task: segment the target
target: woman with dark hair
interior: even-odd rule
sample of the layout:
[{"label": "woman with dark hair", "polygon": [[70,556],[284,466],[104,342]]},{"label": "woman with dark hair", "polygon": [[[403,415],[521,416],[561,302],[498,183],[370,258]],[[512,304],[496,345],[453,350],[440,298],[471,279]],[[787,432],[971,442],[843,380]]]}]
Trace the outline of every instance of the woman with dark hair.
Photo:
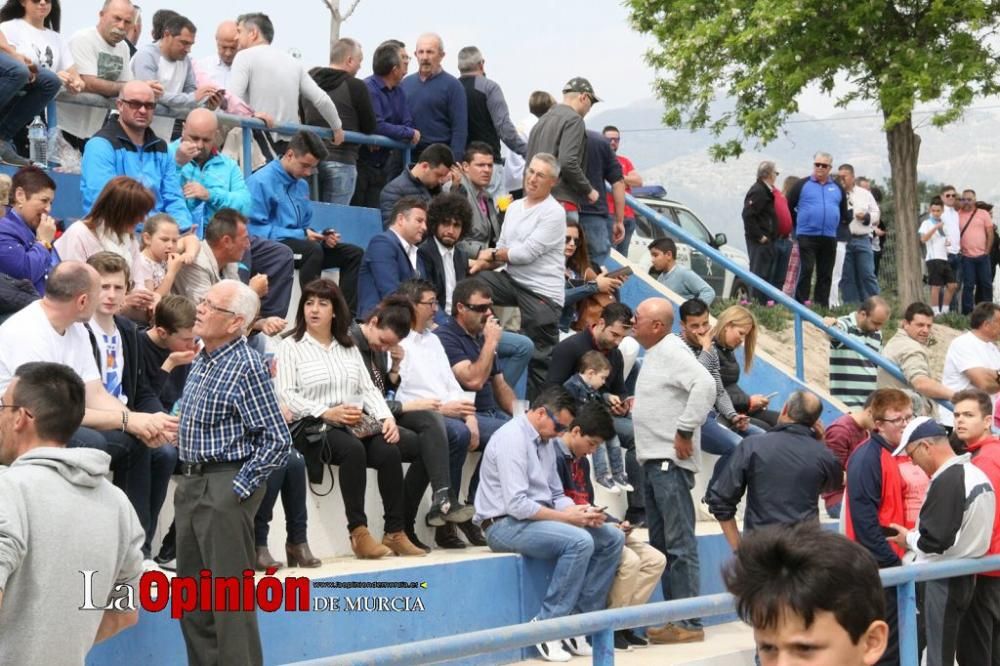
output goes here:
[{"label": "woman with dark hair", "polygon": [[602,274],[589,258],[586,240],[582,227],[575,220],[567,220],[565,242],[566,265],[565,270],[565,298],[559,329],[567,333],[577,318],[578,305],[585,299],[596,294],[611,294],[622,285],[622,281]]},{"label": "woman with dark hair", "polygon": [[50,71],[56,74],[68,91],[75,94],[84,90],[84,83],[77,71],[73,56],[67,42],[59,32],[60,28],[61,10],[59,0],[50,0],[43,2],[36,0],[8,0],[0,9],[0,29],[9,43],[20,54],[29,59],[36,68]]},{"label": "woman with dark hair", "polygon": [[[310,482],[322,483],[324,463],[339,466],[340,491],[345,505],[352,549],[358,558],[378,558],[394,553],[398,555],[426,555],[425,551],[414,546],[403,531],[402,475],[398,428],[381,392],[372,381],[359,351],[349,333],[351,314],[338,286],[330,280],[320,278],[304,286],[296,315],[296,327],[279,347],[277,383],[279,399],[295,421],[307,421],[291,426],[296,435],[292,444],[304,454]],[[369,533],[364,508],[367,466],[378,471],[378,485],[385,513],[385,535],[380,545]]]},{"label": "woman with dark hair", "polygon": [[56,248],[63,260],[86,261],[89,256],[105,250],[114,252],[124,257],[130,266],[139,259],[140,249],[134,230],[146,217],[155,205],[155,198],[149,190],[136,180],[126,176],[119,176],[108,181],[86,217],[70,225],[56,243]]},{"label": "woman with dark hair", "polygon": [[[431,550],[415,534],[416,517],[428,484],[432,490],[431,504],[425,519],[427,525],[437,528],[444,527],[446,522],[461,523],[472,519],[474,512],[473,506],[460,504],[450,488],[449,473],[449,447],[446,427],[442,416],[428,400],[413,400],[404,403],[387,398],[388,406],[399,425],[400,439],[399,445],[402,461],[411,463],[405,478],[404,489],[405,531],[411,542],[427,551]],[[351,324],[350,334],[357,345],[374,384],[387,396],[399,386],[399,367],[404,354],[399,342],[409,334],[414,316],[414,307],[407,297],[391,295],[380,302],[364,322]]]},{"label": "woman with dark hair", "polygon": [[13,278],[30,280],[39,294],[44,294],[45,282],[49,270],[59,262],[59,255],[53,249],[53,240],[56,230],[56,222],[49,214],[53,203],[56,186],[53,180],[42,170],[36,167],[25,167],[17,172],[12,180],[10,198],[11,208],[0,221],[0,272]]}]

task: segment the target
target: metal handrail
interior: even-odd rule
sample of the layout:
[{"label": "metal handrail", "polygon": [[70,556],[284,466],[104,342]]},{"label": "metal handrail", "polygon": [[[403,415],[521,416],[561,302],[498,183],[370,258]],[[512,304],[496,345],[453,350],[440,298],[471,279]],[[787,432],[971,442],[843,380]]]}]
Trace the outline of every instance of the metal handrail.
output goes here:
[{"label": "metal handrail", "polygon": [[[449,636],[310,660],[294,662],[286,666],[397,666],[427,664],[466,658],[487,653],[517,649],[573,636],[593,635],[594,666],[612,666],[614,662],[613,631],[628,628],[657,625],[697,617],[711,617],[735,612],[734,599],[730,594],[713,594],[694,598],[600,611]],[[898,586],[899,630],[901,666],[917,666],[915,582],[982,573],[1000,569],[1000,554],[976,559],[965,559],[903,566],[881,570],[880,575],[883,587]]]},{"label": "metal handrail", "polygon": [[[771,299],[789,309],[794,314],[794,330],[796,346],[796,376],[800,381],[804,381],[803,335],[802,320],[806,320],[831,337],[836,339],[853,351],[887,371],[893,377],[906,385],[910,385],[898,366],[837,329],[826,325],[821,317],[814,312],[772,285],[731,260],[718,250],[687,231],[629,194],[626,194],[626,202],[633,208],[639,211],[667,232],[691,246],[739,277],[750,286],[764,293]],[[951,409],[951,404],[944,400],[937,400],[939,404]]]},{"label": "metal handrail", "polygon": [[[331,138],[333,134],[331,128],[290,123],[268,127],[262,120],[215,111],[216,115],[220,122],[252,130],[264,130],[282,135],[293,135],[302,129],[312,132],[323,138]],[[62,90],[46,109],[50,127],[58,124],[56,102],[75,105],[113,110],[115,99],[85,92],[73,96]],[[344,131],[344,142],[372,146],[403,151],[403,164],[408,164],[410,160],[412,145],[396,141],[381,135],[370,135],[352,131]],[[252,132],[243,132],[243,168],[245,177],[249,176],[252,170]],[[156,116],[184,119],[193,108],[173,109],[158,104]]]}]

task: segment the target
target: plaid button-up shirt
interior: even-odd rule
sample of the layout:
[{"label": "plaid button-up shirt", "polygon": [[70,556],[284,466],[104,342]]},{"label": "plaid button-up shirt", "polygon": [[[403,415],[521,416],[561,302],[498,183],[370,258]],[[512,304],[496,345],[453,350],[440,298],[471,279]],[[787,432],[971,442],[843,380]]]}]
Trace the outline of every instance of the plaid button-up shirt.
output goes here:
[{"label": "plaid button-up shirt", "polygon": [[179,456],[183,462],[197,463],[247,460],[233,481],[234,491],[242,499],[248,498],[273,470],[284,464],[290,451],[291,439],[287,426],[280,412],[272,381],[263,359],[248,347],[245,338],[241,337],[212,352],[202,351],[193,363],[180,401]]}]

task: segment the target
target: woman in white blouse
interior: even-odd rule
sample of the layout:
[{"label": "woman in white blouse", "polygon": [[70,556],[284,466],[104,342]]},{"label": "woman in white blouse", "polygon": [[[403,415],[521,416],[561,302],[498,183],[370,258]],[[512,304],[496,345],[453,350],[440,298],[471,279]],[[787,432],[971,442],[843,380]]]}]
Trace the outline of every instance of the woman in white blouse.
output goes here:
[{"label": "woman in white blouse", "polygon": [[[322,463],[339,465],[340,490],[345,506],[353,551],[358,558],[377,558],[394,553],[398,555],[426,555],[425,551],[413,545],[404,533],[403,482],[398,429],[382,394],[375,386],[349,332],[352,317],[339,288],[331,280],[317,279],[304,286],[296,315],[296,325],[290,336],[281,343],[278,352],[278,398],[296,420],[311,417],[320,419],[327,426],[322,443],[312,445],[301,434],[293,444],[305,455],[310,481],[322,481]],[[367,466],[377,470],[378,486],[385,513],[385,537],[380,545],[369,533],[364,508]],[[364,414],[380,421],[380,433],[359,437],[350,429],[362,424]]]},{"label": "woman in white blouse", "polygon": [[44,2],[33,0],[8,0],[0,10],[0,30],[17,52],[32,61],[36,67],[54,72],[69,92],[78,93],[84,89],[84,83],[79,75],[71,52],[66,41],[59,32],[61,13],[59,0],[48,0]]}]

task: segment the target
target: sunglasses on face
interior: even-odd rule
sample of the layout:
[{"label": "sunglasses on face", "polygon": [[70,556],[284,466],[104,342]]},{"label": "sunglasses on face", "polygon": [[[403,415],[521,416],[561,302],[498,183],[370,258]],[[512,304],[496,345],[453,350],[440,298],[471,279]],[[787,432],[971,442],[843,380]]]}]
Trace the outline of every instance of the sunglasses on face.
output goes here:
[{"label": "sunglasses on face", "polygon": [[566,236],[565,238],[565,242],[567,245],[572,243],[573,244],[577,244],[579,240],[575,237]]},{"label": "sunglasses on face", "polygon": [[831,168],[832,164],[814,162],[814,167],[817,168],[823,168],[827,169]]},{"label": "sunglasses on face", "polygon": [[463,303],[464,307],[472,311],[482,314],[489,312],[493,308],[493,303],[473,304],[467,303]]},{"label": "sunglasses on face", "polygon": [[545,408],[546,415],[552,420],[555,431],[558,434],[565,432],[567,429],[567,427],[558,421],[555,416],[549,408]]},{"label": "sunglasses on face", "polygon": [[156,102],[145,102],[137,100],[127,100],[123,99],[119,101],[133,111],[139,111],[141,108],[151,112],[155,110],[156,106]]}]

